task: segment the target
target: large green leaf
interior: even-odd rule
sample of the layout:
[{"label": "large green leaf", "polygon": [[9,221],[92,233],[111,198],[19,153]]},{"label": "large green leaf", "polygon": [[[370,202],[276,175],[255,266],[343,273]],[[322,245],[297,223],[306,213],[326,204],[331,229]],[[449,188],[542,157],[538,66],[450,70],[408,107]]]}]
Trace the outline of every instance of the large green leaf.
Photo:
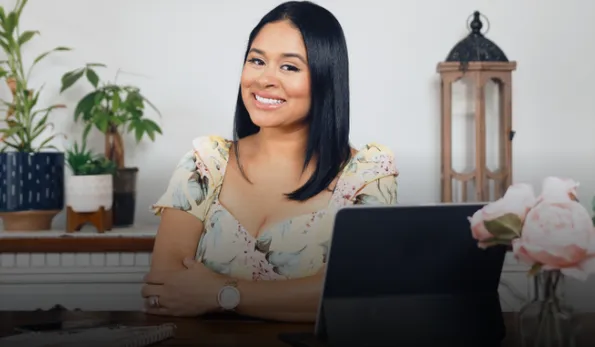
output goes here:
[{"label": "large green leaf", "polygon": [[74,116],[75,121],[78,121],[81,116],[85,122],[91,118],[91,114],[92,110],[95,105],[95,98],[99,91],[94,91],[89,93],[82,98],[75,107]]},{"label": "large green leaf", "polygon": [[96,126],[102,133],[106,133],[109,127],[109,115],[103,112],[99,111],[93,115],[94,119],[94,122]]}]

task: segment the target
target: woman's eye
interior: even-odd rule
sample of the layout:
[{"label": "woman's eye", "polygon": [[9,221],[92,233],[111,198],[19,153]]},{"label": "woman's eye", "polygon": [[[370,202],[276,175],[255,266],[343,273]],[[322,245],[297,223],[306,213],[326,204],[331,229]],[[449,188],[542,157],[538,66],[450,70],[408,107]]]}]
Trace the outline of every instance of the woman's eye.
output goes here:
[{"label": "woman's eye", "polygon": [[300,71],[297,67],[290,65],[284,65],[283,64],[282,69],[289,71],[296,72]]},{"label": "woman's eye", "polygon": [[256,58],[252,58],[247,61],[253,64],[259,65],[263,65],[265,63],[260,59]]}]

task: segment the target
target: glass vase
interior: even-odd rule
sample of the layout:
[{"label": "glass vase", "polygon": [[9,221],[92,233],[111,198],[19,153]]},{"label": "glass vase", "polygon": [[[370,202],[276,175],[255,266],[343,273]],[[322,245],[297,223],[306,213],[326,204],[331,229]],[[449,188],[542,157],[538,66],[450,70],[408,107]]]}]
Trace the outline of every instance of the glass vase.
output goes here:
[{"label": "glass vase", "polygon": [[523,347],[576,347],[576,336],[578,328],[573,309],[564,302],[564,275],[558,270],[542,270],[534,276],[534,295],[532,299],[529,303],[522,307],[519,313],[519,328]]}]

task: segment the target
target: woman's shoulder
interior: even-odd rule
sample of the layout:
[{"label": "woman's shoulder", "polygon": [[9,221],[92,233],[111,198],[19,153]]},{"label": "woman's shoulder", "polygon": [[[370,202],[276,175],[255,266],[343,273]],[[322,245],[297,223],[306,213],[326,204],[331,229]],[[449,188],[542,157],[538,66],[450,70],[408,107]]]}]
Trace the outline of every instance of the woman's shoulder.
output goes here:
[{"label": "woman's shoulder", "polygon": [[395,160],[395,156],[392,150],[388,146],[375,142],[369,142],[359,148],[361,149],[352,151],[353,153],[351,160],[351,162],[365,163],[372,164],[378,164],[386,166],[396,167]]},{"label": "woman's shoulder", "polygon": [[218,135],[207,135],[197,137],[192,140],[192,149],[202,156],[215,153],[220,154],[229,153],[233,141],[226,138]]},{"label": "woman's shoulder", "polygon": [[351,158],[345,167],[343,174],[345,176],[365,176],[372,179],[377,179],[381,177],[390,175],[397,176],[398,172],[394,153],[388,146],[375,142],[370,142],[353,151]]},{"label": "woman's shoulder", "polygon": [[190,151],[197,161],[201,161],[207,164],[212,161],[218,162],[218,163],[222,161],[227,162],[229,158],[230,149],[233,142],[230,140],[218,135],[207,135],[205,136],[201,136],[194,138],[191,142],[191,147]]},{"label": "woman's shoulder", "polygon": [[232,141],[218,135],[209,135],[205,136],[200,136],[193,139],[189,147],[183,154],[177,166],[178,168],[183,167],[189,170],[195,170],[202,171],[204,175],[213,176],[221,176],[224,174],[229,157]]}]

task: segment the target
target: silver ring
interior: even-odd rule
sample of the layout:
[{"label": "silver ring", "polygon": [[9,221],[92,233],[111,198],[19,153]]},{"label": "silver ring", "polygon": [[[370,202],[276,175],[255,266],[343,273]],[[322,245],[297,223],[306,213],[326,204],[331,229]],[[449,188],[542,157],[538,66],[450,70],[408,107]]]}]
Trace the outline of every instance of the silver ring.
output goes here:
[{"label": "silver ring", "polygon": [[155,308],[159,308],[160,306],[159,301],[159,297],[157,296],[151,296],[147,299],[149,299],[149,306]]}]

